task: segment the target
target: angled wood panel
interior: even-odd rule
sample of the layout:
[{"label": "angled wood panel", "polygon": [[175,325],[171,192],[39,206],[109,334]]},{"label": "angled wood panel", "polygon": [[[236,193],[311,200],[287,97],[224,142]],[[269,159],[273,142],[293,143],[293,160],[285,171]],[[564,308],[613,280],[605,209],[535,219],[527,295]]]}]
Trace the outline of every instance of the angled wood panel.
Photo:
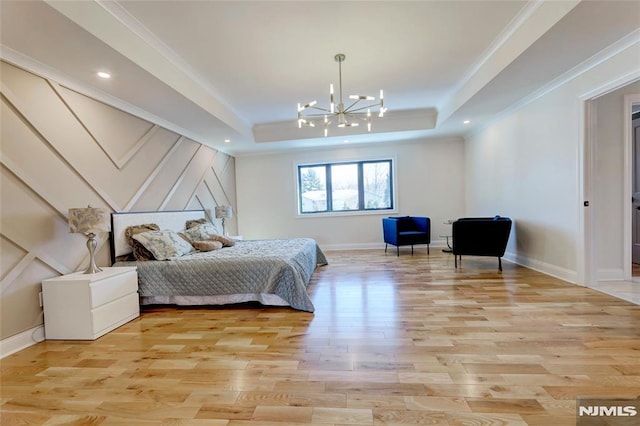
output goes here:
[{"label": "angled wood panel", "polygon": [[[42,312],[37,298],[42,279],[85,268],[88,256],[84,236],[68,233],[67,214],[68,208],[88,205],[119,211],[202,208],[212,213],[217,204],[235,204],[235,181],[228,172],[233,158],[192,141],[161,127],[125,113],[9,64],[1,62],[2,125],[1,130],[0,174],[1,198],[0,247],[3,251],[0,302],[0,340],[42,324]],[[109,249],[106,235],[100,235],[97,259],[99,265],[107,265]],[[216,198],[208,188],[207,182],[214,182]]]},{"label": "angled wood panel", "polygon": [[152,130],[157,129],[153,124],[61,86],[54,82],[50,82],[51,86],[105,153],[114,164],[119,169],[131,159],[143,145],[149,141]]},{"label": "angled wood panel", "polygon": [[182,210],[187,206],[204,174],[210,166],[217,152],[201,145],[200,145],[190,162],[172,189],[172,191],[163,204],[162,209],[173,210]]},{"label": "angled wood panel", "polygon": [[[104,202],[92,188],[90,184],[67,163],[64,158],[57,155],[55,151],[16,111],[3,101],[0,107],[0,112],[2,119],[2,127],[0,131],[2,142],[1,150],[2,154],[0,161],[10,170],[27,184],[36,194],[40,194],[62,215],[69,207],[80,207],[89,203],[97,207],[104,207]],[[78,200],[82,200],[81,204],[73,205]]]},{"label": "angled wood panel", "polygon": [[173,189],[179,181],[181,177],[198,148],[199,144],[192,142],[185,138],[179,138],[174,147],[154,172],[150,174],[151,180],[146,182],[147,187],[144,193],[134,205],[132,209],[137,211],[150,210],[167,210],[163,207],[166,203],[166,199],[170,198]]},{"label": "angled wood panel", "polygon": [[2,204],[2,214],[0,218],[2,236],[29,253],[41,258],[53,269],[61,273],[67,273],[76,268],[87,251],[84,236],[69,233],[66,216],[57,211],[42,197],[34,192],[20,180],[3,167],[0,171],[0,177],[2,181],[2,190],[0,194],[0,200]]},{"label": "angled wood panel", "polygon": [[41,289],[41,285],[33,285],[33,283],[41,283],[43,279],[51,277],[55,272],[46,265],[37,259],[35,259],[28,268],[23,270],[14,280],[14,284],[7,291],[3,292],[0,301],[0,311],[2,311],[2,320],[0,323],[0,332],[4,336],[14,334],[16,330],[27,330],[36,326],[42,323],[42,309],[39,305],[39,299],[38,294]]},{"label": "angled wood panel", "polygon": [[28,251],[19,246],[3,236],[0,236],[0,253],[3,253],[0,257],[0,280],[4,281],[8,274],[17,267],[20,262],[27,257]]}]

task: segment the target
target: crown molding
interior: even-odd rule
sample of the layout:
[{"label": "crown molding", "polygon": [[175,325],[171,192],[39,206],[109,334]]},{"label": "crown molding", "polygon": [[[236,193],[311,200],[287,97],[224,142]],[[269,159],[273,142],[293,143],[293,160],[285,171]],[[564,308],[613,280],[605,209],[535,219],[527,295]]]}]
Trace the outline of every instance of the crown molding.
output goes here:
[{"label": "crown molding", "polygon": [[541,0],[537,0],[526,5],[514,18],[486,51],[479,61],[467,72],[463,78],[445,98],[438,107],[440,113],[438,122],[443,122],[448,119],[494,78],[544,34],[579,4],[580,0],[557,2]]},{"label": "crown molding", "polygon": [[223,97],[217,88],[212,85],[189,65],[183,58],[167,45],[138,20],[127,11],[118,1],[95,0],[95,2],[135,35],[175,66],[191,80],[195,82],[206,93],[212,97],[242,120],[244,126],[248,128],[250,126],[247,120],[242,117]]},{"label": "crown molding", "polygon": [[[469,132],[465,134],[465,137],[478,134],[494,123],[535,101],[584,74],[637,44],[640,44],[640,27],[616,42],[610,45],[551,81],[525,97],[496,114],[492,118],[481,125],[474,128]],[[618,77],[613,82],[609,81],[605,85],[590,89],[585,93],[582,94],[578,97],[583,100],[589,99],[620,87],[640,78],[640,68],[631,72]]]},{"label": "crown molding", "polygon": [[160,117],[134,105],[120,99],[96,88],[69,78],[63,73],[56,69],[32,58],[4,45],[0,44],[0,60],[7,62],[41,78],[54,81],[64,87],[105,104],[157,125],[178,134],[186,137],[193,141],[210,147],[218,151],[228,154],[225,150],[213,146],[205,139],[199,135],[174,123]]},{"label": "crown molding", "polygon": [[250,136],[250,124],[229,107],[221,97],[214,94],[210,85],[202,86],[202,80],[192,70],[185,68],[184,61],[167,47],[139,22],[131,17],[122,6],[114,2],[94,1],[57,1],[43,0],[51,7],[134,64],[154,77],[192,103],[229,129],[245,136]]}]

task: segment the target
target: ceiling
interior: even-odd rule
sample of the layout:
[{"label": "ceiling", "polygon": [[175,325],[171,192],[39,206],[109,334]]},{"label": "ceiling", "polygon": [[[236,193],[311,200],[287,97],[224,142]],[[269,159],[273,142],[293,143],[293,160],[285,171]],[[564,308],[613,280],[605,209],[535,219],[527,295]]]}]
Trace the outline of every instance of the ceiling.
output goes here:
[{"label": "ceiling", "polygon": [[[610,45],[640,30],[640,2],[628,1],[351,1],[19,1],[1,0],[0,5],[1,58],[232,155],[349,143],[370,143],[461,136],[585,62]],[[374,119],[371,133],[364,127],[330,130],[331,137],[324,138],[322,128],[298,128],[296,105],[314,100],[326,107],[329,102],[329,83],[338,84],[338,66],[334,59],[336,52],[347,55],[341,69],[345,93],[375,95],[383,88],[388,112],[383,119]],[[95,75],[102,69],[113,76],[106,81]]]}]

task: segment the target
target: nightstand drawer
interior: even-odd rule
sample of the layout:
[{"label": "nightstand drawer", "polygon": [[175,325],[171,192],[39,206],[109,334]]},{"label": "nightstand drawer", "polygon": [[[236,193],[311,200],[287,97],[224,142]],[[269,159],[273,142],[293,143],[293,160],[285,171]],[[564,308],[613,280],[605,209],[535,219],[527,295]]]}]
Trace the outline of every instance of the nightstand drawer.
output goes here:
[{"label": "nightstand drawer", "polygon": [[108,280],[103,280],[92,282],[90,285],[91,308],[96,308],[114,300],[135,292],[137,297],[138,284],[137,279],[137,274],[133,273],[124,273],[110,277]]},{"label": "nightstand drawer", "polygon": [[139,316],[139,300],[138,293],[136,292],[113,301],[97,308],[92,311],[93,319],[93,335],[98,336],[103,334],[102,332],[107,329],[111,330]]}]

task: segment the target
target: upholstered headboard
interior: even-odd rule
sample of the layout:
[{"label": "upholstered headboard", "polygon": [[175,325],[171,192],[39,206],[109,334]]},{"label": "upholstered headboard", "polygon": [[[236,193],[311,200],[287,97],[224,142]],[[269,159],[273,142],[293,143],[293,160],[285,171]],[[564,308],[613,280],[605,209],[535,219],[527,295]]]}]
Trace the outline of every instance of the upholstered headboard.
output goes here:
[{"label": "upholstered headboard", "polygon": [[158,225],[160,229],[169,229],[178,232],[184,230],[186,221],[200,219],[208,217],[205,210],[187,210],[183,211],[162,211],[140,212],[115,212],[111,214],[111,232],[110,236],[111,248],[111,264],[115,263],[117,257],[131,253],[132,249],[124,236],[126,228],[130,226],[150,223],[154,223]]}]

